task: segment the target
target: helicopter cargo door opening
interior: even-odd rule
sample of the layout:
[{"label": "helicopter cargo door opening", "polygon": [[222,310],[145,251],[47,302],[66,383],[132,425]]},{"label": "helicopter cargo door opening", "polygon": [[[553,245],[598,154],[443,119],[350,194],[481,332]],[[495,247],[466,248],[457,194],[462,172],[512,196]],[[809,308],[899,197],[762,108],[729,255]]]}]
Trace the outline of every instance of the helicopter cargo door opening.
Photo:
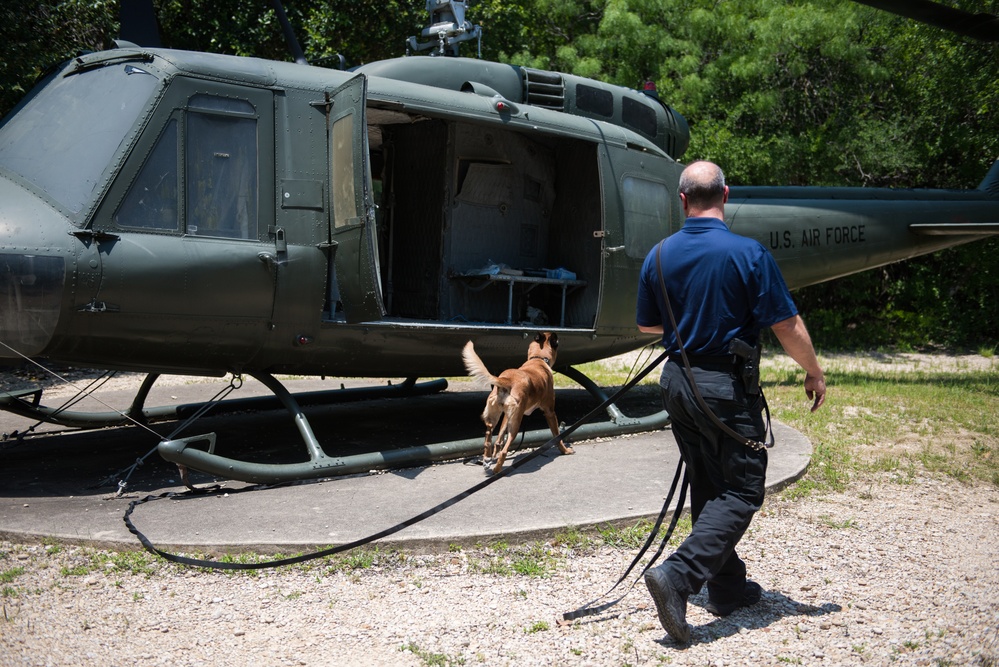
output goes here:
[{"label": "helicopter cargo door opening", "polygon": [[532,135],[492,125],[425,117],[377,106],[367,109],[382,262],[381,279],[389,318],[461,325],[538,326],[591,329],[596,321],[602,268],[601,250],[602,208],[596,145],[576,139]]},{"label": "helicopter cargo door opening", "polygon": [[328,139],[330,167],[332,262],[328,314],[333,320],[344,319],[348,324],[379,319],[384,314],[378,276],[378,249],[374,239],[376,231],[371,189],[365,107],[366,77],[358,75],[331,93],[332,107],[330,114]]}]

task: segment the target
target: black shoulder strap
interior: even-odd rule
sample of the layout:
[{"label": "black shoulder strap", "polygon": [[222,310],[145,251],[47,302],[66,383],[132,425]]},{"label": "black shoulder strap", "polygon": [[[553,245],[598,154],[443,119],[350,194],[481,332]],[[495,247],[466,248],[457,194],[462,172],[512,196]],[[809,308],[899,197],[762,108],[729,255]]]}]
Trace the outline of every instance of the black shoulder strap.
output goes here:
[{"label": "black shoulder strap", "polygon": [[659,282],[667,314],[674,333],[682,359],[686,375],[689,381],[696,400],[699,406],[703,411],[721,430],[740,443],[757,451],[765,449],[766,445],[762,442],[751,440],[738,433],[722,422],[708,406],[704,400],[695,381],[693,372],[686,353],[670,303],[664,279],[662,268],[662,250],[665,239],[656,246],[656,260]]}]

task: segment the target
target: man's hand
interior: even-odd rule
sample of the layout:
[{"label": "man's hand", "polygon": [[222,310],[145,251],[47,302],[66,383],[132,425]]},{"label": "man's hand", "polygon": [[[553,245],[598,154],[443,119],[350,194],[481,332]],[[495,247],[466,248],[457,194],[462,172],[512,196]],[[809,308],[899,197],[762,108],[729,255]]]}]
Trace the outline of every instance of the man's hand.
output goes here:
[{"label": "man's hand", "polygon": [[826,385],[823,376],[815,376],[810,374],[806,374],[804,385],[806,395],[809,400],[814,399],[810,412],[814,412],[824,403],[826,391]]},{"label": "man's hand", "polygon": [[818,361],[808,332],[800,316],[796,315],[775,324],[771,327],[786,352],[793,359],[806,371],[804,386],[806,395],[809,399],[814,401],[810,411],[815,412],[825,401],[826,387],[823,373]]}]

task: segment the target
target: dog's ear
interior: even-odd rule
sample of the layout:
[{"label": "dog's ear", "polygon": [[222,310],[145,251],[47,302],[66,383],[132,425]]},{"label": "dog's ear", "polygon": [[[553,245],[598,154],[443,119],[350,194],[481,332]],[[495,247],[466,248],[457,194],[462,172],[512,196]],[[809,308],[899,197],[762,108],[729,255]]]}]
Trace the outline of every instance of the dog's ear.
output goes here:
[{"label": "dog's ear", "polygon": [[543,346],[545,342],[545,333],[539,332],[536,336],[534,340],[534,342],[538,344]]},{"label": "dog's ear", "polygon": [[553,350],[558,348],[558,337],[556,333],[550,333],[549,338],[550,344]]}]

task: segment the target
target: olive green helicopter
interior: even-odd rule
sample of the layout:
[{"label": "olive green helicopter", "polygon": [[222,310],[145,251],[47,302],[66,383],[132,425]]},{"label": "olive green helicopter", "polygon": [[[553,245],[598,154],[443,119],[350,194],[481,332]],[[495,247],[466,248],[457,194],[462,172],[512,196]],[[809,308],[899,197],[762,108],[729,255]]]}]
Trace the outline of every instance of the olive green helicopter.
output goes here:
[{"label": "olive green helicopter", "polygon": [[[161,373],[200,376],[249,375],[261,381],[293,417],[309,458],[299,463],[258,463],[217,455],[214,434],[163,440],[158,451],[168,462],[228,478],[256,482],[317,478],[412,462],[467,455],[481,447],[481,438],[368,455],[337,456],[320,446],[297,398],[275,375],[406,378],[401,384],[368,390],[330,390],[328,400],[437,392],[447,383],[416,379],[464,375],[460,351],[469,339],[492,368],[519,366],[531,336],[540,331],[557,331],[560,343],[557,368],[600,398],[604,391],[574,367],[648,346],[655,338],[637,332],[634,316],[637,276],[649,248],[684,224],[676,188],[690,134],[684,117],[654,95],[568,74],[458,57],[458,46],[481,38],[460,0],[427,0],[428,27],[407,42],[414,55],[367,64],[348,71],[309,66],[289,33],[296,63],[183,51],[119,41],[116,48],[71,58],[47,75],[0,124],[0,361],[44,360],[80,367],[148,373],[129,411],[91,414],[44,406],[40,389],[0,394],[0,408],[53,424],[81,428],[178,419],[178,407],[145,407],[146,396]],[[963,191],[792,187],[732,187],[726,216],[733,231],[755,238],[772,252],[793,289],[999,234],[999,161],[976,189]],[[609,421],[578,432],[581,437],[661,428],[669,415],[629,418],[611,405]],[[869,2],[892,11],[923,7],[938,21],[937,3]],[[996,39],[995,16],[972,21],[976,38]],[[122,12],[146,6],[125,0]]]}]

